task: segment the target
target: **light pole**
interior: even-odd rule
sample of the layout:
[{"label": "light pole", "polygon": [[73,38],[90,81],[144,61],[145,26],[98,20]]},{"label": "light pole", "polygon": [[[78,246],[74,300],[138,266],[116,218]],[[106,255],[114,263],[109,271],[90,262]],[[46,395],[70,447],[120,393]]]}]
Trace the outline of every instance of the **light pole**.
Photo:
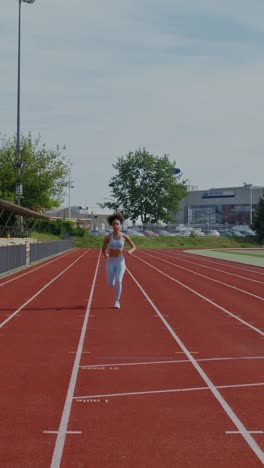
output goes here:
[{"label": "light pole", "polygon": [[251,183],[250,186],[250,226],[252,223],[252,188],[253,188]]},{"label": "light pole", "polygon": [[68,195],[68,217],[70,221],[71,217],[71,188],[75,188],[73,187],[75,186],[71,185],[73,181],[71,179],[71,173],[69,173],[68,190],[69,188]]},{"label": "light pole", "polygon": [[18,64],[17,87],[17,130],[16,153],[16,158],[17,180],[16,186],[17,204],[21,206],[21,199],[23,195],[23,185],[21,182],[21,171],[22,163],[21,159],[20,136],[20,94],[21,72],[21,6],[22,2],[33,4],[36,0],[18,0],[19,4],[18,31]]}]

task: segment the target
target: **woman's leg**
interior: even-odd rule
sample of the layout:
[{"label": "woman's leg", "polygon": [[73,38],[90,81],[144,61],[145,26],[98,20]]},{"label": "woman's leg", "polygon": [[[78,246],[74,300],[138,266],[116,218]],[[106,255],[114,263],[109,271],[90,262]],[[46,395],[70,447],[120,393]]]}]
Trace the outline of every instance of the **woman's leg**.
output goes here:
[{"label": "woman's leg", "polygon": [[122,256],[121,260],[116,267],[115,272],[115,301],[119,301],[120,299],[121,294],[122,290],[122,281],[125,271],[126,268],[124,259]]},{"label": "woman's leg", "polygon": [[108,287],[112,288],[115,284],[115,272],[116,266],[112,259],[108,258],[106,265],[107,281],[107,283]]}]

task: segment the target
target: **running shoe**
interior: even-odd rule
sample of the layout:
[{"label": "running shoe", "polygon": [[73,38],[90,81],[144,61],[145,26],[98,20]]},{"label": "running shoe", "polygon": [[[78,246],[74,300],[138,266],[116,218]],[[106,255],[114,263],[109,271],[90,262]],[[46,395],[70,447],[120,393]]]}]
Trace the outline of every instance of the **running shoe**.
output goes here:
[{"label": "running shoe", "polygon": [[115,301],[114,306],[115,307],[113,308],[120,309],[120,305],[119,301]]}]

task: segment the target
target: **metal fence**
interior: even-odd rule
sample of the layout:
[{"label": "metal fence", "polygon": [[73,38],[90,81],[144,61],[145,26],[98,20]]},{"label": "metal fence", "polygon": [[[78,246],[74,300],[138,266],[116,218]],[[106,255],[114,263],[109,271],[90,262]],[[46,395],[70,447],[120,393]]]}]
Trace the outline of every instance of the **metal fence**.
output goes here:
[{"label": "metal fence", "polygon": [[71,239],[69,240],[55,241],[43,243],[37,243],[31,244],[30,249],[30,263],[37,261],[42,259],[62,252],[68,250],[72,248],[72,241]]},{"label": "metal fence", "polygon": [[0,247],[0,274],[26,265],[26,246],[25,244],[23,245],[6,246]]},{"label": "metal fence", "polygon": [[73,243],[71,239],[69,240],[55,241],[43,243],[36,243],[17,245],[12,245],[4,246],[0,247],[0,274],[28,265],[37,261],[60,253],[68,250],[72,248]]}]

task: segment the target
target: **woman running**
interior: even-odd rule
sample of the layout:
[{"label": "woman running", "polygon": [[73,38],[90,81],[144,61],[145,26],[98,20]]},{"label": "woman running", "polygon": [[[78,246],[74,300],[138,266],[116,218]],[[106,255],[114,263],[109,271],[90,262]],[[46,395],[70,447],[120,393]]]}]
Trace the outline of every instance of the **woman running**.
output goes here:
[{"label": "woman running", "polygon": [[125,220],[121,214],[122,213],[114,213],[113,215],[109,216],[107,220],[113,231],[105,237],[102,249],[103,254],[107,260],[106,267],[107,279],[107,283],[109,287],[115,286],[115,297],[114,308],[120,309],[120,302],[119,302],[122,290],[122,279],[126,269],[125,262],[123,255],[124,244],[126,240],[131,248],[127,252],[130,256],[136,249],[136,247],[130,238],[126,235],[120,232],[121,226]]}]

